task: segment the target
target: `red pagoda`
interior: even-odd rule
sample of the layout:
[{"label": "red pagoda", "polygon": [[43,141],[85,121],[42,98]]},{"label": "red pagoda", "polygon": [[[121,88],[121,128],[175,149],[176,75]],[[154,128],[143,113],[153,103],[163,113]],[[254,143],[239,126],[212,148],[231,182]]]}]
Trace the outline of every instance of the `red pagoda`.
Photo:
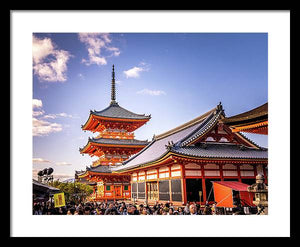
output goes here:
[{"label": "red pagoda", "polygon": [[111,101],[109,106],[103,110],[99,111],[91,111],[88,119],[85,124],[81,126],[84,131],[86,130],[99,133],[96,138],[89,138],[87,144],[79,150],[82,155],[86,154],[99,157],[90,167],[86,167],[86,171],[75,171],[75,177],[79,182],[86,183],[94,186],[94,192],[88,200],[102,201],[131,199],[130,175],[112,173],[111,168],[118,166],[134,154],[140,151],[148,144],[147,140],[142,141],[134,139],[134,131],[150,120],[151,116],[143,114],[137,114],[129,111],[123,108],[117,103],[116,98],[115,79],[114,64],[112,72],[111,93]]}]

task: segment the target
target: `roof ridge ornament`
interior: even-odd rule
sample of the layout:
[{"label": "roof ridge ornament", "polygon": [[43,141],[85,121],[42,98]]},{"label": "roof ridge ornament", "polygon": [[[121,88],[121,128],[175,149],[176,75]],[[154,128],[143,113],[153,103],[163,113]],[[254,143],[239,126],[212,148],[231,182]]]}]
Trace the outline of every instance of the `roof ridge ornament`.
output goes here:
[{"label": "roof ridge ornament", "polygon": [[220,101],[216,108],[217,108],[217,111],[215,112],[221,112],[221,113],[225,118],[225,114],[221,101]]},{"label": "roof ridge ornament", "polygon": [[208,145],[207,147],[207,143],[200,143],[200,147],[204,149],[207,149]]},{"label": "roof ridge ornament", "polygon": [[175,148],[175,145],[173,141],[168,141],[168,144],[166,145],[165,146],[167,150],[171,150],[174,146]]},{"label": "roof ridge ornament", "polygon": [[247,149],[246,148],[245,145],[241,144],[240,143],[239,148],[242,152],[243,151]]},{"label": "roof ridge ornament", "polygon": [[223,111],[223,107],[221,102],[219,102],[219,104],[217,106],[217,110],[221,111],[222,109]]}]

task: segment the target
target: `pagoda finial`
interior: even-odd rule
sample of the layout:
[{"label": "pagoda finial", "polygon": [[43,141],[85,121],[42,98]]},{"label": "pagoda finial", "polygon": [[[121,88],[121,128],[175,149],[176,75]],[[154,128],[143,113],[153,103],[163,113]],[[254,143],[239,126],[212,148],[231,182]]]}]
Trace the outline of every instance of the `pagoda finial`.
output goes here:
[{"label": "pagoda finial", "polygon": [[111,104],[115,104],[116,102],[116,94],[115,83],[115,79],[114,64],[112,67],[112,75],[111,90]]}]

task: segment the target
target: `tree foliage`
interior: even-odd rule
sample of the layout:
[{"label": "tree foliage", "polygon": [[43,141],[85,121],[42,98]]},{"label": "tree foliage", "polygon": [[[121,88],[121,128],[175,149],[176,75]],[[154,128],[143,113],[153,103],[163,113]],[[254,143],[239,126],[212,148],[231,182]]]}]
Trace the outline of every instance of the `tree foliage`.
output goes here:
[{"label": "tree foliage", "polygon": [[54,180],[50,185],[57,188],[62,192],[64,192],[66,201],[68,202],[73,201],[80,201],[85,200],[86,197],[90,195],[93,191],[92,187],[88,185],[76,182],[72,183],[68,182],[61,182],[57,180]]}]

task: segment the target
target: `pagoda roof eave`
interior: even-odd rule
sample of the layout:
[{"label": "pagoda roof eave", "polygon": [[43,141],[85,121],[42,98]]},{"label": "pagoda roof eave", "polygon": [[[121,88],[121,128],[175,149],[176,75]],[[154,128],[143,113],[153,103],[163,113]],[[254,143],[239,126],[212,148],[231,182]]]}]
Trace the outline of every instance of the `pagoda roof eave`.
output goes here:
[{"label": "pagoda roof eave", "polygon": [[[122,122],[125,122],[140,123],[139,127],[140,127],[149,121],[151,117],[143,119],[122,118],[118,117],[111,117],[99,116],[97,115],[93,112],[91,112],[88,119],[85,124],[81,126],[82,130],[86,130],[93,131],[93,132],[97,131],[93,123],[93,122],[97,121],[97,122],[102,120],[103,121]],[[98,126],[96,123],[96,127],[98,128]],[[101,123],[100,124],[101,126]]]},{"label": "pagoda roof eave", "polygon": [[88,128],[88,124],[93,120],[91,120],[92,116],[93,115],[91,110],[90,109],[90,113],[88,118],[85,124],[81,125],[82,130],[91,130]]},{"label": "pagoda roof eave", "polygon": [[88,149],[91,145],[89,141],[88,142],[83,148],[79,148],[80,154],[89,153],[87,151]]},{"label": "pagoda roof eave", "polygon": [[89,175],[87,169],[85,172],[81,174],[77,174],[78,178],[84,178],[88,176]]},{"label": "pagoda roof eave", "polygon": [[107,138],[91,138],[93,139],[89,139],[89,142],[96,145],[111,146],[109,145],[116,146],[130,146],[128,147],[135,146],[139,146],[144,147],[148,145],[150,143],[146,140],[142,140],[142,141],[134,139],[125,139]]},{"label": "pagoda roof eave", "polygon": [[133,122],[137,121],[142,122],[146,122],[150,120],[150,116],[149,118],[142,119],[128,118],[115,117],[111,117],[103,116],[96,115],[93,111],[93,113],[91,113],[94,117],[98,119],[109,120],[115,121],[128,122]]},{"label": "pagoda roof eave", "polygon": [[85,153],[89,153],[87,151],[90,146],[91,148],[91,145],[99,147],[122,148],[142,148],[146,147],[149,143],[148,141],[141,141],[133,139],[124,139],[104,138],[99,138],[97,139],[93,138],[89,138],[88,142],[84,147],[79,149],[79,150],[81,154]]},{"label": "pagoda roof eave", "polygon": [[135,120],[146,120],[148,121],[151,117],[151,115],[139,114],[134,113],[120,106],[119,105],[116,101],[115,103],[112,103],[106,108],[101,111],[93,111],[92,113],[96,116],[104,118],[109,118],[123,120],[123,121],[128,120],[130,121]]}]

